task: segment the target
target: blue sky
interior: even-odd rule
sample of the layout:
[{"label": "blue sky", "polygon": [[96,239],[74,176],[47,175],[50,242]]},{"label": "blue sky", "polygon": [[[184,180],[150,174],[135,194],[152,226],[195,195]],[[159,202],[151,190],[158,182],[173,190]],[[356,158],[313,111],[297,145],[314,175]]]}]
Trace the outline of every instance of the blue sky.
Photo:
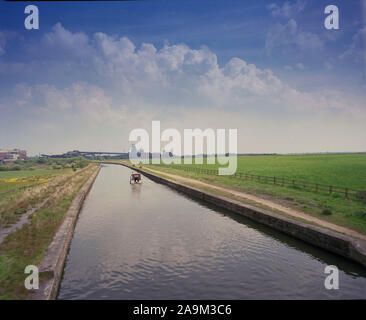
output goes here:
[{"label": "blue sky", "polygon": [[[362,0],[338,1],[271,1],[153,0],[126,2],[38,2],[40,17],[40,30],[24,29],[24,2],[0,2],[0,147],[18,147],[27,149],[32,154],[40,152],[63,152],[70,149],[119,150],[128,148],[128,132],[135,127],[150,127],[152,120],[162,120],[162,127],[191,128],[237,128],[239,133],[238,148],[242,152],[366,151],[366,137],[364,125],[366,119],[365,26],[366,2]],[[328,30],[324,28],[324,8],[329,4],[337,5],[340,12],[340,30]]]}]

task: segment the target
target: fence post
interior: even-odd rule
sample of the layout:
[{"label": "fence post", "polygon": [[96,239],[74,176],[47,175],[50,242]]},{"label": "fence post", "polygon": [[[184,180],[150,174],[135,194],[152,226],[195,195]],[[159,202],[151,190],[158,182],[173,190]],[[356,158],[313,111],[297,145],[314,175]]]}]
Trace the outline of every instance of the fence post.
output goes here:
[{"label": "fence post", "polygon": [[319,186],[317,182],[316,187],[316,192],[318,192],[318,188]]},{"label": "fence post", "polygon": [[276,177],[273,177],[273,181],[275,185],[276,183]]},{"label": "fence post", "polygon": [[345,196],[348,200],[348,188],[345,188]]},{"label": "fence post", "polygon": [[329,186],[329,194],[332,194],[332,186]]}]

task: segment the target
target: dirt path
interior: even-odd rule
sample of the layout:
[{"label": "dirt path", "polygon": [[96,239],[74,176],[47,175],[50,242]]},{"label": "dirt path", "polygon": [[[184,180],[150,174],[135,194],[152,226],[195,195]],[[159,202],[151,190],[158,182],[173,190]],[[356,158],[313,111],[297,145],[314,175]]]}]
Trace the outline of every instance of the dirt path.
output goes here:
[{"label": "dirt path", "polygon": [[353,230],[343,227],[334,224],[320,219],[309,215],[291,208],[286,207],[282,205],[259,197],[254,195],[239,191],[233,190],[229,188],[217,186],[194,179],[180,176],[175,174],[168,173],[164,171],[160,171],[147,168],[149,171],[157,173],[164,174],[165,176],[173,178],[177,181],[183,183],[192,183],[225,192],[236,196],[242,198],[250,200],[266,206],[280,211],[294,217],[300,218],[307,221],[314,223],[318,225],[353,237],[362,239],[366,240],[366,235],[363,235]]},{"label": "dirt path", "polygon": [[36,204],[33,208],[27,211],[26,213],[22,214],[21,218],[9,227],[8,227],[4,229],[0,230],[0,244],[2,243],[7,236],[15,231],[22,228],[25,224],[29,223],[28,217],[41,208],[47,203],[50,198],[48,197],[40,203]]}]

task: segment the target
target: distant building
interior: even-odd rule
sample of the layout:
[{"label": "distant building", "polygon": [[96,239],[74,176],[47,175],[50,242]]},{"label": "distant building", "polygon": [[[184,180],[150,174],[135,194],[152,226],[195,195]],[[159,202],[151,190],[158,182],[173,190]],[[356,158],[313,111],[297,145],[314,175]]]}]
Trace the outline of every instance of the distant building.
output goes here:
[{"label": "distant building", "polygon": [[25,150],[16,149],[8,150],[4,150],[0,149],[0,163],[4,163],[13,161],[18,160],[23,160],[27,159],[27,154]]}]

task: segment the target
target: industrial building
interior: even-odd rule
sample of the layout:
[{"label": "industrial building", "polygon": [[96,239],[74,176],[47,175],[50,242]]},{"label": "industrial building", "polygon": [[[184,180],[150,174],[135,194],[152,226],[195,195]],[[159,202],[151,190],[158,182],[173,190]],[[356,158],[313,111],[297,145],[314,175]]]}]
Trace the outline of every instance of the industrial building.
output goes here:
[{"label": "industrial building", "polygon": [[27,159],[27,152],[24,150],[16,149],[8,150],[0,149],[0,163],[5,163],[17,160],[23,160]]}]

